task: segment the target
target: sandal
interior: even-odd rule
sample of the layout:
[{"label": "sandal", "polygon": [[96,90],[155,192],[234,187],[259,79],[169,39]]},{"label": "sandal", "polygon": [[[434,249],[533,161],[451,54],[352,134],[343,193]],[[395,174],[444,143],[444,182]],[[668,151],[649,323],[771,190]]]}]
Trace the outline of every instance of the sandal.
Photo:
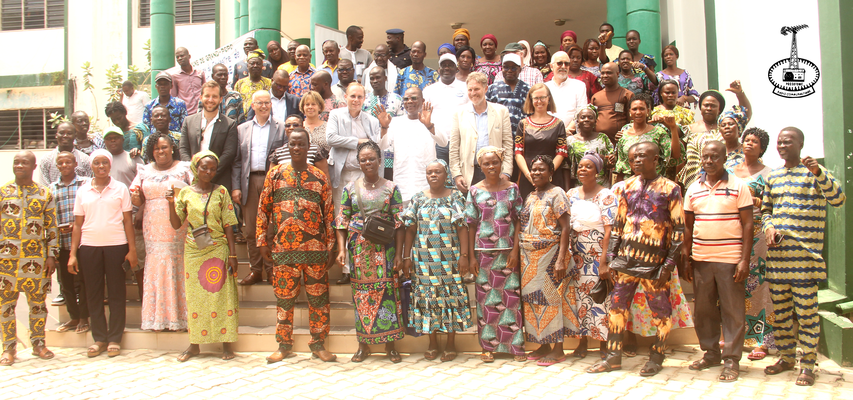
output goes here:
[{"label": "sandal", "polygon": [[650,377],[655,375],[659,373],[663,369],[662,365],[655,361],[649,360],[640,371],[639,375],[645,377]]},{"label": "sandal", "polygon": [[359,363],[364,361],[367,357],[371,355],[371,351],[369,349],[365,351],[364,348],[359,348],[356,353],[352,356],[351,361],[354,362]]},{"label": "sandal", "polygon": [[387,355],[389,359],[392,363],[399,363],[402,361],[402,357],[396,349],[392,349],[392,350],[387,352]]},{"label": "sandal", "polygon": [[767,355],[766,351],[765,351],[760,347],[754,349],[748,354],[747,358],[750,360],[756,361],[764,359]]},{"label": "sandal", "polygon": [[39,358],[44,360],[48,360],[54,358],[55,354],[51,351],[45,346],[38,346],[33,348],[33,355],[38,357]]},{"label": "sandal", "polygon": [[513,360],[517,362],[526,362],[527,360],[527,356],[525,355],[517,355],[513,357]]},{"label": "sandal", "polygon": [[15,353],[8,351],[2,353],[2,356],[0,356],[0,366],[10,366],[14,364],[15,360]]},{"label": "sandal", "polygon": [[78,324],[76,329],[75,332],[75,333],[79,334],[83,334],[89,332],[90,328],[89,324],[87,323],[81,323],[83,324]]},{"label": "sandal", "polygon": [[480,357],[483,362],[486,363],[490,363],[494,362],[494,356],[492,352],[483,352]]},{"label": "sandal", "polygon": [[610,372],[616,370],[621,370],[623,366],[619,365],[612,365],[606,360],[601,360],[592,366],[586,369],[586,373],[597,374],[597,373]]},{"label": "sandal", "polygon": [[609,353],[608,349],[606,347],[602,346],[599,351],[600,355],[600,357],[602,360],[606,359]]},{"label": "sandal", "polygon": [[[106,342],[102,345],[98,343],[95,343],[87,349],[87,355],[89,358],[93,358],[98,356],[106,350]],[[104,342],[99,342],[102,343]]]},{"label": "sandal", "polygon": [[540,346],[540,349],[538,349],[527,354],[526,360],[535,361],[540,359],[544,357],[551,351],[550,347],[545,351],[547,352],[541,353],[539,352],[541,348]]},{"label": "sandal", "polygon": [[70,321],[64,323],[57,328],[56,331],[58,333],[62,333],[77,329],[79,325],[79,322],[72,325],[71,326]]},{"label": "sandal", "polygon": [[438,356],[438,350],[436,349],[429,349],[431,350],[427,350],[424,354],[425,359],[430,361],[435,360]]},{"label": "sandal", "polygon": [[107,353],[109,357],[115,357],[119,355],[120,355],[121,349],[119,344],[117,343],[110,343],[107,349]]},{"label": "sandal", "polygon": [[721,361],[714,361],[703,358],[690,364],[688,368],[691,370],[698,371],[721,365]]},{"label": "sandal", "polygon": [[564,354],[564,356],[558,359],[557,359],[547,356],[538,361],[537,360],[537,365],[545,367],[560,363],[566,360],[566,356]]},{"label": "sandal", "polygon": [[783,372],[793,370],[795,367],[794,363],[790,363],[783,360],[784,359],[780,359],[772,365],[768,366],[763,370],[766,375],[775,375],[783,373]]},{"label": "sandal", "polygon": [[813,386],[815,382],[815,374],[811,370],[805,369],[801,369],[796,381],[796,385],[801,386]]},{"label": "sandal", "polygon": [[739,376],[739,370],[740,369],[726,366],[723,369],[718,379],[721,382],[733,382],[737,380]]},{"label": "sandal", "polygon": [[[449,351],[445,350],[442,355],[440,360],[443,362],[447,362],[455,360],[457,357],[457,352],[453,351]],[[525,359],[526,361],[526,356]]]},{"label": "sandal", "polygon": [[636,343],[631,345],[627,345],[623,346],[623,348],[622,352],[625,357],[635,357],[637,354],[637,347]]}]

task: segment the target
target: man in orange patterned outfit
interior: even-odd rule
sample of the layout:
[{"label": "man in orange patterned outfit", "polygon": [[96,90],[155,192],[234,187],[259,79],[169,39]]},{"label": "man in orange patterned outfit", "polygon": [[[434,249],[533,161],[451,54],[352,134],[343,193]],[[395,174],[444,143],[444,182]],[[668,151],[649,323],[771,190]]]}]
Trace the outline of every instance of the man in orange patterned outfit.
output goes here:
[{"label": "man in orange patterned outfit", "polygon": [[[326,362],[334,361],[337,357],[325,349],[324,342],[330,331],[330,308],[328,279],[328,270],[334,261],[333,247],[336,239],[332,226],[334,217],[331,187],[327,176],[319,169],[307,163],[307,154],[310,146],[308,132],[301,128],[296,128],[287,139],[291,157],[291,163],[277,165],[268,172],[260,198],[257,220],[257,243],[262,256],[274,263],[271,281],[277,300],[277,314],[276,339],[279,343],[279,349],[266,359],[270,364],[296,355],[292,352],[293,311],[300,288],[300,280],[304,277],[310,312],[309,325],[311,336],[309,347],[315,356]],[[269,245],[265,233],[269,224],[275,228],[274,242]]]}]

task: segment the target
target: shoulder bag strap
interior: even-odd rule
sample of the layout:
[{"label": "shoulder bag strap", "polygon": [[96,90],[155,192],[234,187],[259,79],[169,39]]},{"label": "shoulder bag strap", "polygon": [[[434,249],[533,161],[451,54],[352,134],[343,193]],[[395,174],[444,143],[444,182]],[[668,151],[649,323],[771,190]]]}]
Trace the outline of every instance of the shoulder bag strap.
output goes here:
[{"label": "shoulder bag strap", "polygon": [[[207,211],[209,203],[214,193],[218,188],[221,185],[215,185],[212,189],[210,193],[207,202],[206,200],[203,216],[203,225],[207,225]],[[194,230],[195,229],[189,221],[188,219],[187,222],[188,226],[189,224],[190,230]]]}]

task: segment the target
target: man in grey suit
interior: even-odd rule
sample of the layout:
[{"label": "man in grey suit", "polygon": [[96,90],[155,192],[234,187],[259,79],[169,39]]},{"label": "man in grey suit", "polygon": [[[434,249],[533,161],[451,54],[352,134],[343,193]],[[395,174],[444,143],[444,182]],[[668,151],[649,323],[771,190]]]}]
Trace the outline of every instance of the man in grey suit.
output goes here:
[{"label": "man in grey suit", "polygon": [[181,129],[181,137],[179,145],[181,161],[191,161],[193,155],[204,150],[209,150],[219,157],[219,164],[214,182],[226,187],[230,192],[232,188],[232,171],[233,163],[237,153],[237,123],[220,112],[220,88],[216,81],[207,81],[202,86],[201,98],[202,112],[191,115],[185,119]]},{"label": "man in grey suit", "polygon": [[[326,128],[327,142],[330,147],[329,166],[330,178],[333,190],[333,198],[336,215],[341,205],[341,194],[345,185],[363,176],[358,163],[356,151],[358,144],[371,140],[378,143],[383,135],[387,132],[388,126],[381,126],[378,120],[367,112],[362,112],[365,96],[364,86],[354,81],[347,87],[346,98],[347,107],[332,110],[329,115],[329,120]],[[349,266],[343,266],[343,277],[337,284],[344,284],[349,283]],[[384,175],[384,160],[380,165],[379,177]]]},{"label": "man in grey suit", "polygon": [[238,126],[238,147],[232,170],[232,200],[243,206],[243,214],[246,227],[245,231],[251,267],[251,272],[239,284],[244,285],[252,285],[261,281],[263,269],[270,279],[272,271],[272,263],[264,260],[256,244],[256,221],[260,195],[263,189],[266,173],[270,166],[268,159],[271,152],[285,143],[285,124],[271,117],[271,99],[269,91],[261,90],[253,93],[251,106],[255,113],[254,118]]}]

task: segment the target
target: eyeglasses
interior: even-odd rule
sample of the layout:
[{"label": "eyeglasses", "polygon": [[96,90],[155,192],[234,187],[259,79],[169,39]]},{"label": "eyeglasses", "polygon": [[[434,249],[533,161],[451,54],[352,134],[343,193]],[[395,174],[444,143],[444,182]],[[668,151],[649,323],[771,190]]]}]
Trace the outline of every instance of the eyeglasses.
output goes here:
[{"label": "eyeglasses", "polygon": [[559,66],[569,66],[570,64],[570,62],[566,61],[558,61],[554,63]]},{"label": "eyeglasses", "polygon": [[289,128],[295,128],[300,127],[303,125],[296,123],[289,123],[284,125],[286,126],[284,127]]},{"label": "eyeglasses", "polygon": [[538,97],[534,97],[531,99],[535,102],[544,102],[548,100],[549,98],[546,96],[542,96]]},{"label": "eyeglasses", "polygon": [[355,69],[353,68],[343,68],[339,67],[338,70],[338,71],[342,71],[346,72],[348,71],[352,71]]},{"label": "eyeglasses", "polygon": [[271,104],[272,103],[268,101],[266,102],[260,102],[256,101],[256,102],[252,103],[259,106],[270,106]]},{"label": "eyeglasses", "polygon": [[418,101],[419,99],[420,98],[416,96],[412,96],[410,97],[404,97],[402,98],[404,102],[409,101]]}]

